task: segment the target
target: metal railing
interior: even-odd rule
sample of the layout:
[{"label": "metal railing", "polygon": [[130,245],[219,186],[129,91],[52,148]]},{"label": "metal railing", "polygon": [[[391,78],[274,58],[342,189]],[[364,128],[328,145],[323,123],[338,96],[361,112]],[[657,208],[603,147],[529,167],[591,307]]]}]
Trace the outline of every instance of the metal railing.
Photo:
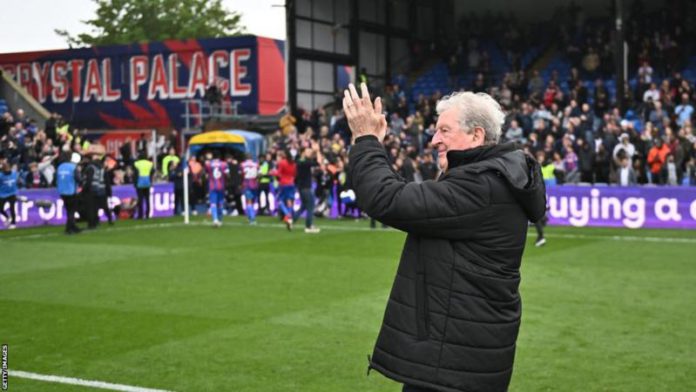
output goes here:
[{"label": "metal railing", "polygon": [[201,99],[189,99],[181,101],[185,108],[183,116],[187,130],[191,130],[194,125],[202,126],[207,121],[211,120],[220,121],[230,121],[238,119],[238,107],[241,102],[227,101],[218,103],[214,103]]}]

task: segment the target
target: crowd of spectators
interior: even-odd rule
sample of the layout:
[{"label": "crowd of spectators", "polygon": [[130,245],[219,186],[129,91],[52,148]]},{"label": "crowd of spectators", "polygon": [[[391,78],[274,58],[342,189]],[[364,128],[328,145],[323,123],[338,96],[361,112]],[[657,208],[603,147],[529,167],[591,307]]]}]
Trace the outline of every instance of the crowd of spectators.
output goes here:
[{"label": "crowd of spectators", "polygon": [[[640,1],[633,2],[627,16],[626,39],[634,49],[628,63],[634,81],[612,91],[605,81],[612,78],[615,72],[611,31],[614,25],[611,18],[587,19],[581,7],[571,3],[557,8],[550,24],[521,26],[513,16],[500,14],[470,15],[460,19],[460,40],[448,51],[449,89],[463,88],[471,91],[489,93],[499,102],[507,115],[501,140],[519,143],[553,169],[555,183],[582,183],[696,185],[696,135],[693,129],[695,93],[692,82],[679,73],[694,48],[685,38],[692,29],[686,22],[696,9],[686,1],[674,0],[648,13]],[[412,161],[419,162],[433,152],[428,142],[434,131],[434,105],[442,94],[436,91],[430,98],[419,94],[411,103],[403,85],[396,83],[385,87],[383,96],[387,108],[391,134],[388,149],[394,157],[405,151]],[[542,45],[561,48],[573,68],[566,79],[553,69],[545,79],[537,69],[527,73],[519,65],[524,53],[515,49],[537,47]],[[498,42],[511,67],[497,74],[492,71],[489,52],[481,47],[483,40]],[[616,100],[618,94],[622,94],[626,110],[619,111]],[[395,139],[402,145],[394,151]],[[476,75],[467,82],[466,74]],[[419,147],[414,155],[413,144]]]},{"label": "crowd of spectators", "polygon": [[[521,66],[525,48],[542,45],[548,25],[523,25],[512,15],[465,16],[459,23],[460,40],[452,44],[434,45],[449,65],[450,73],[456,76],[474,72],[476,76],[468,82],[457,76],[451,86],[490,94],[500,103],[506,114],[501,140],[520,144],[548,167],[553,166],[553,180],[557,183],[582,183],[696,185],[696,137],[693,126],[696,95],[692,81],[682,77],[678,67],[692,50],[685,38],[687,34],[684,19],[693,13],[683,10],[683,0],[648,14],[639,1],[632,4],[626,36],[634,50],[631,62],[636,79],[635,85],[627,83],[615,93],[622,94],[628,109],[621,113],[604,81],[612,76],[614,69],[610,33],[612,25],[610,20],[586,20],[580,7],[573,5],[558,8],[554,16],[559,34],[552,34],[574,67],[565,81],[554,71],[545,79],[537,70],[525,71]],[[58,156],[62,152],[83,152],[89,144],[83,132],[68,127],[56,113],[42,127],[19,111],[5,114],[0,118],[0,154],[18,168],[21,188],[53,187]],[[438,172],[436,154],[430,143],[435,131],[435,105],[442,93],[412,97],[407,86],[400,82],[385,86],[381,94],[387,113],[389,132],[384,142],[393,166],[405,179],[418,181],[435,178]],[[320,203],[334,196],[329,190],[333,186],[346,191],[347,147],[350,143],[350,132],[339,106],[332,111],[321,107],[282,118],[278,130],[270,136],[269,154],[261,159],[272,164],[276,151],[285,149],[295,158],[315,140],[320,147],[325,164],[315,169]],[[177,135],[175,130],[170,137],[161,136],[153,141],[143,135],[134,140],[127,140],[109,165],[115,185],[134,182],[133,159],[142,153],[150,157],[176,156]],[[490,54],[481,43],[483,36],[498,42],[511,68],[499,74],[493,73]],[[172,180],[159,159],[160,180]],[[588,91],[587,81],[592,81],[594,88]]]},{"label": "crowd of spectators", "polygon": [[[0,118],[0,159],[8,161],[19,174],[19,186],[25,188],[41,188],[55,185],[55,178],[56,160],[63,145],[68,144],[68,135],[62,131],[63,123],[59,116],[53,115],[41,128],[35,120],[25,115],[23,109],[18,109],[15,113],[5,112]],[[73,139],[80,140],[79,134]]]},{"label": "crowd of spectators", "polygon": [[[91,144],[86,131],[71,127],[59,114],[53,113],[41,128],[37,121],[26,116],[22,109],[18,109],[15,113],[7,112],[0,116],[0,160],[6,160],[18,174],[18,186],[25,189],[55,187],[56,183],[56,169],[60,162],[60,157],[67,153],[75,152],[84,155]],[[105,163],[112,177],[113,185],[133,184],[135,180],[133,163],[138,156],[144,155],[152,159],[157,157],[160,169],[163,160],[178,143],[177,131],[173,130],[169,136],[160,135],[153,141],[149,134],[141,133],[133,138],[127,138],[120,147],[118,153],[107,156]],[[166,180],[167,170],[160,170],[161,179]]]}]

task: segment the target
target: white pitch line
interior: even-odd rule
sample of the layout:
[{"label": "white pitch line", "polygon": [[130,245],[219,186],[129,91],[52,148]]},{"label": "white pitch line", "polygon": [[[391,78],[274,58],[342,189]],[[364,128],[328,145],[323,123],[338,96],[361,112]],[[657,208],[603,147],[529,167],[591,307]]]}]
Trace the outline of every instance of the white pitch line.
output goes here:
[{"label": "white pitch line", "polygon": [[[628,242],[658,242],[675,243],[696,244],[696,238],[660,237],[625,236],[611,235],[573,234],[555,233],[549,233],[545,236],[552,238],[583,239],[606,240]],[[152,223],[133,226],[108,228],[107,232],[130,230],[138,230],[158,228],[178,227],[186,227],[187,225],[182,222],[168,222],[164,223]],[[352,227],[328,225],[321,227],[321,230],[354,232],[365,231],[378,232],[385,229],[372,229],[368,227]],[[259,223],[255,226],[251,226],[247,223],[225,221],[224,226],[271,228],[285,229],[285,224],[277,223]],[[49,233],[41,233],[5,238],[5,240],[16,239],[26,239],[50,237],[64,235],[61,233],[51,232]],[[210,222],[200,221],[192,221],[187,226],[211,226]],[[302,229],[298,224],[298,231]],[[393,229],[388,229],[388,231],[396,231]],[[0,240],[4,240],[1,236]]]},{"label": "white pitch line", "polygon": [[[684,243],[691,243],[696,244],[696,238],[662,237],[619,236],[615,235],[597,235],[575,234],[549,233],[544,236],[555,238],[582,239],[591,239],[636,242],[661,242]],[[327,225],[320,228],[329,231],[335,230],[340,231],[362,231],[379,232],[386,230],[379,228],[374,229],[367,227],[349,227],[341,226]],[[230,222],[225,225],[245,227],[278,228],[285,229],[285,224],[267,223],[259,223],[251,227],[248,223]],[[389,228],[385,231],[398,231],[397,230]]]},{"label": "white pitch line", "polygon": [[14,377],[49,382],[95,388],[117,391],[130,392],[172,392],[167,390],[147,388],[135,386],[111,383],[100,381],[87,380],[76,378],[51,375],[46,375],[16,370],[9,370],[9,376]]},{"label": "white pitch line", "polygon": [[605,235],[607,236],[597,235],[569,234],[551,233],[545,236],[551,237],[575,239],[594,239],[618,241],[641,242],[660,242],[696,244],[696,238],[663,237],[651,237],[629,236]]},{"label": "white pitch line", "polygon": [[0,237],[0,240],[7,240],[22,239],[43,238],[57,236],[59,235],[59,233],[53,232],[49,233],[41,233],[22,235],[15,236],[9,237],[4,238]]},{"label": "white pitch line", "polygon": [[[184,222],[166,222],[162,223],[153,223],[130,226],[107,227],[106,232],[114,232],[130,230],[137,230],[157,228],[163,228],[179,226],[185,226]],[[22,235],[13,236],[4,238],[0,236],[0,240],[32,239],[59,236],[64,236],[66,235],[62,232],[53,231],[53,232]],[[194,226],[202,225],[204,222],[190,222],[189,225]],[[89,234],[90,230],[83,230],[82,235]],[[102,230],[96,229],[102,232]]]}]

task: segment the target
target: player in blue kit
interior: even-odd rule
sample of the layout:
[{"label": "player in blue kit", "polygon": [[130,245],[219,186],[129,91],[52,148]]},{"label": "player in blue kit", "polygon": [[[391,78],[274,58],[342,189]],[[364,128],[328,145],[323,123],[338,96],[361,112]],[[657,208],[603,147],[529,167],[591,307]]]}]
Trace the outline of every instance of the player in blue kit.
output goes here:
[{"label": "player in blue kit", "polygon": [[223,216],[222,205],[225,200],[226,178],[229,174],[229,167],[227,163],[219,158],[216,154],[215,158],[212,153],[208,152],[206,155],[205,169],[208,180],[209,188],[209,196],[210,210],[214,226],[218,227],[222,225],[222,214]]},{"label": "player in blue kit", "polygon": [[241,167],[243,178],[243,186],[246,204],[245,212],[251,225],[256,224],[255,215],[256,217],[256,212],[254,206],[258,193],[258,181],[259,167],[258,163],[253,160],[249,154],[246,155],[246,160],[242,162]]},{"label": "player in blue kit", "polygon": [[[17,183],[18,176],[16,170],[12,170],[9,162],[5,160],[0,165],[0,213],[5,219],[4,221],[6,226],[10,229],[14,229],[16,226],[16,218],[15,207],[17,199],[17,194],[18,190]],[[9,217],[5,210],[6,204],[9,204]]]}]

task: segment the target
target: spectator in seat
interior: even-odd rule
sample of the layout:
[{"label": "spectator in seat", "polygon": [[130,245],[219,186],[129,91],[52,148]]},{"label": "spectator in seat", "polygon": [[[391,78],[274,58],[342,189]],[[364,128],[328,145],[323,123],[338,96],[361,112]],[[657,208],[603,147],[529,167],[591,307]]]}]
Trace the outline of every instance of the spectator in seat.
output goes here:
[{"label": "spectator in seat", "polygon": [[27,189],[45,188],[49,186],[45,178],[41,173],[36,162],[31,162],[29,165],[29,171],[24,179],[24,184]]},{"label": "spectator in seat", "polygon": [[586,183],[594,183],[594,174],[595,154],[589,143],[585,142],[586,141],[580,137],[577,141],[577,148],[578,164],[580,172],[580,181]]},{"label": "spectator in seat", "polygon": [[693,106],[689,103],[689,95],[686,93],[682,93],[681,98],[681,104],[675,108],[675,114],[677,118],[676,122],[679,127],[684,127],[687,123],[691,124],[691,120],[694,110]]},{"label": "spectator in seat", "polygon": [[618,155],[619,151],[623,150],[626,152],[626,156],[630,159],[635,155],[636,151],[635,147],[630,141],[630,136],[626,133],[622,133],[619,138],[619,143],[614,147],[612,156],[616,160],[618,159]]},{"label": "spectator in seat", "polygon": [[654,109],[650,112],[649,117],[649,121],[657,128],[660,135],[664,135],[665,129],[665,119],[669,119],[668,115],[663,109],[661,101],[653,101]]},{"label": "spectator in seat", "polygon": [[637,179],[636,174],[631,164],[631,160],[624,153],[622,157],[619,161],[617,178],[619,186],[632,186],[637,184]]},{"label": "spectator in seat", "polygon": [[538,70],[533,70],[533,77],[530,79],[528,88],[530,95],[540,96],[544,87],[544,81],[539,74]]},{"label": "spectator in seat", "polygon": [[643,61],[638,71],[639,82],[642,84],[646,85],[650,85],[652,82],[653,69],[648,62],[649,61]]},{"label": "spectator in seat", "polygon": [[516,120],[512,120],[509,127],[505,133],[505,138],[509,141],[517,143],[525,143],[526,141],[523,129],[521,128]]},{"label": "spectator in seat", "polygon": [[650,83],[649,88],[644,92],[643,97],[643,102],[647,103],[652,102],[658,102],[660,99],[660,91],[655,83]]},{"label": "spectator in seat", "polygon": [[664,184],[662,173],[663,168],[670,150],[668,146],[664,144],[662,138],[655,138],[654,145],[650,150],[648,154],[647,162],[650,167],[650,171],[653,184],[657,184],[659,185]]},{"label": "spectator in seat", "polygon": [[431,151],[427,150],[422,156],[418,165],[418,170],[420,173],[423,181],[431,180],[435,180],[438,174],[439,170],[435,162]]},{"label": "spectator in seat", "polygon": [[594,102],[594,107],[596,115],[601,117],[609,108],[610,103],[609,100],[609,93],[603,83],[602,79],[598,79],[595,81]]}]

